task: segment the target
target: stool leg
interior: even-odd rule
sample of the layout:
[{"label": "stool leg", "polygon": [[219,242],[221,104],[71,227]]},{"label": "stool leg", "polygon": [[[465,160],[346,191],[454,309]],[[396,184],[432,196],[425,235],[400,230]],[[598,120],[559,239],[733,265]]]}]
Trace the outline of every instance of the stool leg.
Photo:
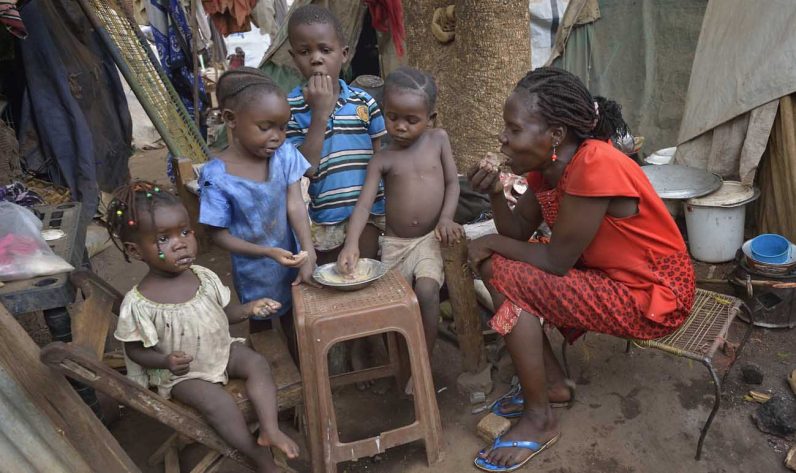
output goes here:
[{"label": "stool leg", "polygon": [[721,383],[718,376],[709,359],[702,359],[701,362],[706,366],[709,371],[714,383],[715,393],[715,399],[713,407],[706,422],[703,427],[698,442],[695,460],[700,460],[703,443],[707,433],[718,410],[719,410],[721,398]]},{"label": "stool leg", "polygon": [[389,364],[394,374],[397,388],[402,391],[405,387],[410,374],[410,370],[406,362],[405,357],[402,352],[404,351],[397,332],[392,331],[386,333]]},{"label": "stool leg", "polygon": [[317,343],[315,355],[317,363],[314,370],[315,382],[318,396],[317,403],[317,414],[320,421],[319,430],[319,448],[315,449],[323,456],[318,466],[313,465],[313,471],[319,473],[337,473],[337,463],[332,458],[332,448],[339,443],[338,432],[331,387],[330,372],[328,368],[328,356],[332,349],[339,342],[334,340],[325,340],[320,337],[316,339]]},{"label": "stool leg", "polygon": [[411,343],[408,339],[406,344],[410,346],[408,353],[414,387],[414,401],[416,418],[423,424],[425,432],[424,436],[427,459],[429,467],[442,459],[442,427],[436,399],[436,392],[433,382],[430,365],[424,341],[424,336],[418,313],[418,322],[406,327],[407,333],[404,337],[414,337],[411,339],[421,342]]},{"label": "stool leg", "polygon": [[315,344],[308,337],[312,327],[306,327],[303,319],[299,319],[296,324],[303,390],[303,396],[306,420],[306,435],[313,473],[321,473],[323,469],[323,437],[322,433],[323,425],[322,419],[319,414],[319,407],[321,392],[316,380],[316,370],[319,365],[325,364],[326,360],[316,356]]}]

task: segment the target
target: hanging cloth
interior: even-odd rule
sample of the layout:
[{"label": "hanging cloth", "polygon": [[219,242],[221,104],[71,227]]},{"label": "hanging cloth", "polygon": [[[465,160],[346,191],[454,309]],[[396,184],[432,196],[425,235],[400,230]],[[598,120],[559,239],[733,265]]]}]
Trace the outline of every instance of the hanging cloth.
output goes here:
[{"label": "hanging cloth", "polygon": [[[192,32],[188,24],[187,18],[179,0],[149,0],[147,11],[158,55],[166,75],[169,79],[191,117],[195,117],[193,94],[194,76],[193,72],[192,39]],[[203,82],[200,76],[198,84],[200,116],[204,113],[208,101]],[[206,127],[200,124],[200,130],[204,138]]]},{"label": "hanging cloth", "polygon": [[378,31],[385,32],[390,31],[397,56],[403,56],[404,50],[405,31],[403,20],[403,12],[401,0],[365,0],[365,4],[368,6],[372,20],[372,26]]},{"label": "hanging cloth", "polygon": [[251,30],[251,15],[256,5],[257,0],[202,0],[202,3],[207,13],[222,35],[225,37],[232,33],[247,32]]},{"label": "hanging cloth", "polygon": [[0,21],[7,29],[11,34],[19,38],[23,39],[27,37],[27,31],[23,22],[17,9],[17,0],[0,0]]}]

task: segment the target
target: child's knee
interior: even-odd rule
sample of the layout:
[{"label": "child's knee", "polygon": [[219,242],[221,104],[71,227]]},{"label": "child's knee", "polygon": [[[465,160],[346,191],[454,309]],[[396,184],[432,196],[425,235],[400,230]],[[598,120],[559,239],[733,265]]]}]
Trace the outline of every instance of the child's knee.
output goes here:
[{"label": "child's knee", "polygon": [[435,303],[439,303],[439,297],[440,285],[434,279],[422,277],[417,279],[414,286],[414,290],[420,304],[422,305]]}]

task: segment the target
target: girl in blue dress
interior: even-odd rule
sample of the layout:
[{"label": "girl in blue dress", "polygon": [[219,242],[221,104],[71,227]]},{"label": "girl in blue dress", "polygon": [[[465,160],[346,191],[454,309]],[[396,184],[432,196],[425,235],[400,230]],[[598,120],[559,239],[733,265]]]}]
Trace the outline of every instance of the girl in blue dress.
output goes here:
[{"label": "girl in blue dress", "polygon": [[[291,113],[284,93],[270,78],[258,69],[243,67],[225,73],[218,81],[217,94],[223,118],[230,133],[230,146],[203,167],[200,179],[200,223],[210,226],[212,239],[217,245],[231,253],[235,288],[241,303],[266,297],[279,302],[282,308],[274,315],[281,316],[291,311],[291,284],[310,282],[316,259],[312,243],[308,217],[299,182],[310,165],[293,145],[285,142],[285,129]],[[293,319],[287,318],[288,325]]]}]

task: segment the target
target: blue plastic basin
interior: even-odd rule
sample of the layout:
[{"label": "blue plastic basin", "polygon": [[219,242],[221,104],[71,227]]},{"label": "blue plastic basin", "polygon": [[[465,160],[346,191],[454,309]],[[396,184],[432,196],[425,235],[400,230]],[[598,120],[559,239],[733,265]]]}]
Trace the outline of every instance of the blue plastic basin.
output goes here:
[{"label": "blue plastic basin", "polygon": [[765,263],[778,264],[782,264],[788,261],[791,243],[783,236],[776,234],[762,234],[751,240],[751,248],[752,258],[757,261]]}]

